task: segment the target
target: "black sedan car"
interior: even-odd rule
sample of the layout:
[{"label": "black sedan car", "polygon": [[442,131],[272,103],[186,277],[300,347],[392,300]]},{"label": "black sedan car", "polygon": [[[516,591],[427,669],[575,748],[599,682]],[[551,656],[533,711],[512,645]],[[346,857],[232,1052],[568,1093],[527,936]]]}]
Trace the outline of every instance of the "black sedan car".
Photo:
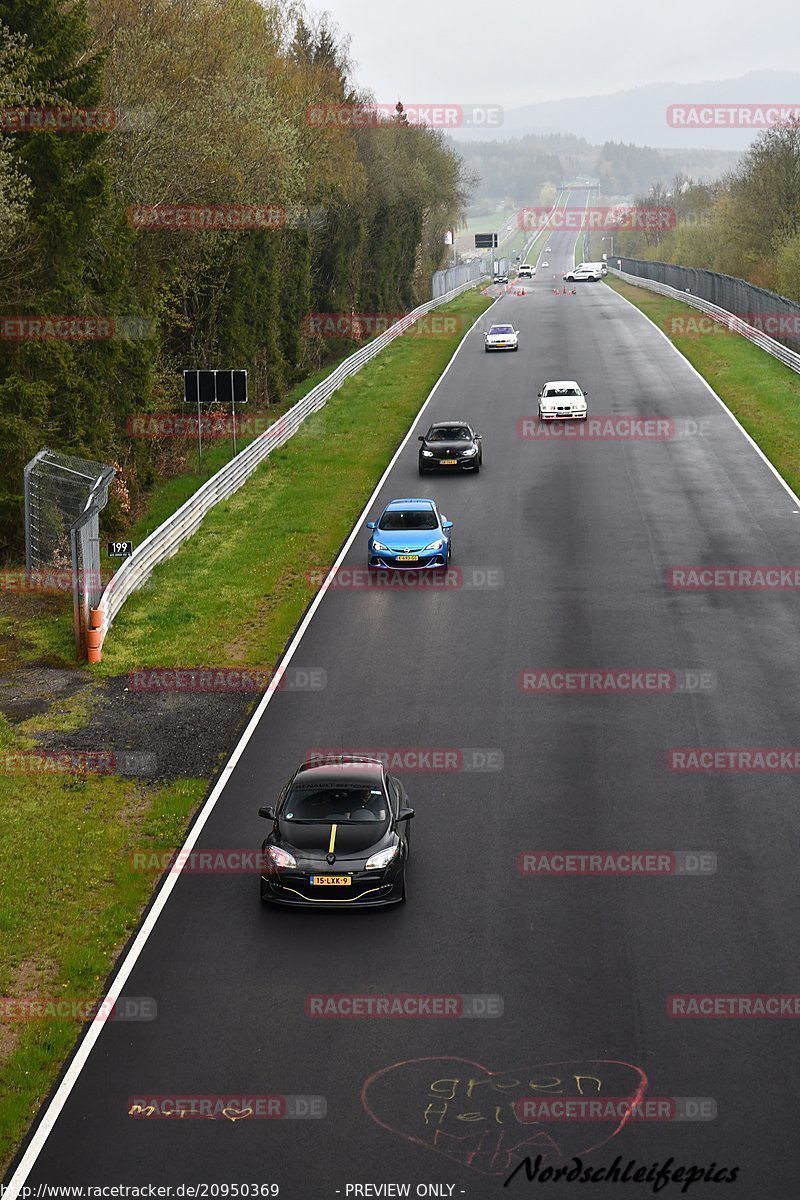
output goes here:
[{"label": "black sedan car", "polygon": [[456,420],[433,423],[425,435],[420,435],[419,466],[419,474],[441,470],[479,472],[482,462],[482,435],[476,433],[468,423]]},{"label": "black sedan car", "polygon": [[258,814],[274,824],[262,847],[261,900],[304,907],[381,906],[406,900],[406,874],[409,851],[408,821],[415,814],[401,782],[387,772],[379,760],[342,758],[322,763],[315,761],[303,763],[284,787],[275,807],[262,807]]}]

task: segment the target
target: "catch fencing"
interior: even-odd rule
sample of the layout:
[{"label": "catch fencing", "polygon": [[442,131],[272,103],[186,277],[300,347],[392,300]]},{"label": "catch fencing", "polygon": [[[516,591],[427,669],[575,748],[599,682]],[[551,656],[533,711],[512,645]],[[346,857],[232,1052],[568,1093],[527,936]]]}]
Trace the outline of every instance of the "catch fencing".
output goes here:
[{"label": "catch fencing", "polygon": [[457,289],[480,280],[483,274],[487,273],[486,263],[482,260],[474,260],[467,263],[435,272],[432,276],[431,283],[431,295],[433,299],[438,299]]},{"label": "catch fencing", "polygon": [[404,333],[428,312],[474,286],[473,279],[463,282],[412,311],[339,365],[331,374],[232,459],[193,494],[180,508],[146,538],[122,564],[107,585],[92,616],[94,631],[100,631],[99,640],[101,647],[109,628],[128,598],[147,581],[155,567],[168,560],[198,528],[209,511],[216,505],[236,492],[272,451],[283,445],[296,433],[307,417],[324,407],[331,395],[349,378],[375,357],[396,338]]},{"label": "catch fencing", "polygon": [[608,262],[610,272],[625,281],[680,301],[700,311],[752,342],[800,374],[800,304],[741,279],[706,270],[647,260],[631,259],[615,255]]}]

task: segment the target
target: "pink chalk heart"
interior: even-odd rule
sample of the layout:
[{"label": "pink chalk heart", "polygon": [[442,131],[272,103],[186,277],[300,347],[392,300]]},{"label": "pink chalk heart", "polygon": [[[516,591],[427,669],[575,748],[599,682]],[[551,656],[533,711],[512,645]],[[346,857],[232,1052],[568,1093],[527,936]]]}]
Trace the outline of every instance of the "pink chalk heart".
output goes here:
[{"label": "pink chalk heart", "polygon": [[545,1063],[497,1072],[469,1059],[457,1057],[430,1057],[403,1061],[381,1069],[368,1078],[362,1087],[362,1105],[376,1124],[414,1144],[427,1147],[482,1174],[506,1176],[528,1156],[533,1160],[539,1154],[547,1164],[592,1152],[618,1134],[630,1118],[630,1114],[591,1122],[530,1119],[523,1101],[590,1097],[622,1098],[634,1105],[641,1101],[649,1084],[642,1069],[620,1060],[584,1059]]}]

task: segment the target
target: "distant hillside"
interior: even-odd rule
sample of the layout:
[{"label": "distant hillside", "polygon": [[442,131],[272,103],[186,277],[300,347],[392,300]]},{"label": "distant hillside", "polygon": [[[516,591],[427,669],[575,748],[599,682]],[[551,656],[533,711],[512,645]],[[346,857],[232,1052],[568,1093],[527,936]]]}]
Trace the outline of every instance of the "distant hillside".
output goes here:
[{"label": "distant hillside", "polygon": [[610,142],[598,147],[576,136],[555,134],[540,136],[530,135],[513,140],[459,142],[457,148],[469,168],[476,173],[480,181],[473,195],[472,210],[478,212],[505,205],[537,204],[542,200],[542,190],[557,186],[561,181],[574,177],[599,179],[604,196],[626,197],[644,193],[655,183],[660,182],[669,190],[676,175],[688,176],[699,182],[715,181],[736,164],[737,152],[687,149],[661,149]]},{"label": "distant hillside", "polygon": [[[506,110],[501,134],[503,138],[557,132],[573,134],[595,144],[618,141],[659,148],[707,148],[717,150],[744,150],[755,134],[747,129],[709,129],[696,132],[667,125],[667,108],[674,104],[709,103],[748,103],[800,105],[800,73],[785,71],[755,71],[734,79],[706,81],[691,84],[670,82],[652,84],[595,96],[540,102]],[[455,135],[457,140],[489,140],[498,133],[459,129]]]}]

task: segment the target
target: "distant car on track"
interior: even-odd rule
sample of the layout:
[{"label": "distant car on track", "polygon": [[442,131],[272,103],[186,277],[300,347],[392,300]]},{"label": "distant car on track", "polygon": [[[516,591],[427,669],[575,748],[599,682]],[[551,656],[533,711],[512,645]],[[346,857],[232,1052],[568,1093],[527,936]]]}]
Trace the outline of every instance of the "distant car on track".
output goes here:
[{"label": "distant car on track", "polygon": [[367,522],[367,528],[372,531],[368,545],[368,567],[375,569],[410,569],[445,568],[451,556],[451,529],[454,523],[446,519],[433,500],[426,498],[404,498],[391,501],[376,522]]},{"label": "distant car on track", "polygon": [[543,268],[547,268],[550,265],[548,261],[543,261],[541,265],[542,265]]},{"label": "distant car on track", "polygon": [[538,413],[540,420],[586,420],[588,412],[586,400],[587,392],[583,391],[575,380],[562,380],[547,382],[538,394],[539,402]]},{"label": "distant car on track", "polygon": [[508,284],[508,276],[504,274],[496,274],[493,279],[494,284]]},{"label": "distant car on track", "polygon": [[565,273],[562,278],[566,281],[574,282],[583,281],[598,282],[601,278],[601,273],[599,268],[581,265]]},{"label": "distant car on track", "polygon": [[518,350],[518,331],[510,324],[493,324],[484,335],[484,348],[486,352],[493,351],[509,350],[514,351]]},{"label": "distant car on track", "polygon": [[536,273],[536,266],[532,264],[524,263],[519,266],[519,278],[532,278]]},{"label": "distant car on track", "polygon": [[433,423],[425,435],[419,435],[420,446],[419,455],[419,475],[436,470],[478,473],[482,464],[482,438],[468,423],[460,421],[449,421]]},{"label": "distant car on track", "polygon": [[410,847],[408,822],[415,814],[402,783],[377,760],[343,756],[327,761],[303,762],[282,790],[275,806],[260,807],[258,815],[274,823],[262,846],[261,901],[304,907],[378,907],[406,900],[406,876]]}]

